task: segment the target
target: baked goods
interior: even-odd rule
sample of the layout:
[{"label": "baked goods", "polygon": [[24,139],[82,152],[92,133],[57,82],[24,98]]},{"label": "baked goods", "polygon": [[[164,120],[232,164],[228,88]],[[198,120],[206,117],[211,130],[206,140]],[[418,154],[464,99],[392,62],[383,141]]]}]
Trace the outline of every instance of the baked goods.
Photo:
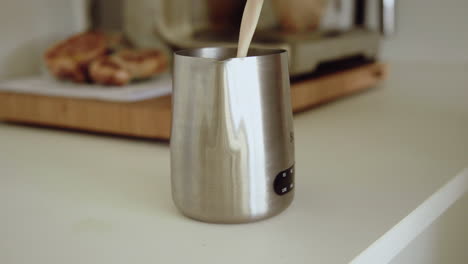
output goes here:
[{"label": "baked goods", "polygon": [[126,49],[109,56],[104,56],[92,62],[89,69],[89,73],[92,80],[97,83],[109,85],[122,85],[126,84],[132,80],[143,79],[149,78],[165,70],[167,64],[167,60],[163,53],[156,50],[132,50]]},{"label": "baked goods", "polygon": [[107,85],[116,85],[121,86],[129,83],[131,79],[130,73],[126,70],[124,66],[117,62],[110,56],[104,56],[97,59],[92,62],[89,68],[89,74],[92,80],[97,83]]},{"label": "baked goods", "polygon": [[165,70],[167,66],[167,58],[162,52],[152,49],[141,50],[131,49],[131,45],[121,33],[113,34],[106,34],[99,32],[86,32],[71,37],[55,45],[45,52],[44,58],[47,66],[51,73],[59,79],[68,80],[76,82],[93,82],[106,85],[124,85],[133,80],[149,78]]},{"label": "baked goods", "polygon": [[87,65],[93,60],[105,54],[107,50],[107,41],[105,35],[99,32],[86,32],[71,37],[55,45],[46,51],[44,58],[48,68],[53,75],[60,79],[66,79],[78,82],[85,82],[87,79]]},{"label": "baked goods", "polygon": [[152,76],[165,70],[167,65],[167,61],[166,57],[162,52],[155,50],[148,49],[146,50],[133,50],[125,49],[127,50],[122,50],[113,55],[114,60],[122,64],[129,72],[133,79],[143,79],[148,78]]}]

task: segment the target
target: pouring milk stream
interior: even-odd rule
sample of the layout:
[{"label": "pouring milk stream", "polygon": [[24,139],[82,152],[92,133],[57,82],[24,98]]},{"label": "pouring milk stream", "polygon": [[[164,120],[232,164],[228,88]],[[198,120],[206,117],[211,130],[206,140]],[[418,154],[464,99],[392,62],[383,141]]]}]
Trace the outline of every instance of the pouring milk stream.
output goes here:
[{"label": "pouring milk stream", "polygon": [[238,48],[237,57],[246,57],[249,49],[250,44],[252,40],[255,30],[257,26],[263,4],[264,0],[247,0],[242,19],[240,30]]}]

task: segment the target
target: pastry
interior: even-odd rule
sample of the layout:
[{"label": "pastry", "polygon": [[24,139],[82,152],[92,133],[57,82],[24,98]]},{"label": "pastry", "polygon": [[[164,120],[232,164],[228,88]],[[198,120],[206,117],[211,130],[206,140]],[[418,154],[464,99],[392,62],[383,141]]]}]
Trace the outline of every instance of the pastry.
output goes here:
[{"label": "pastry", "polygon": [[88,65],[95,59],[105,54],[108,50],[106,37],[103,33],[97,32],[87,32],[85,33],[77,34],[55,45],[46,51],[44,58],[47,66],[51,73],[58,78],[79,82],[84,82],[88,80],[87,69]]},{"label": "pastry", "polygon": [[51,47],[45,54],[44,58],[48,68],[53,75],[60,79],[70,80],[76,82],[83,82],[90,81],[106,85],[124,85],[135,79],[144,79],[149,78],[165,70],[167,66],[167,57],[160,51],[151,49],[141,50],[130,49],[131,45],[121,33],[107,34],[99,32],[86,32],[71,37]]},{"label": "pastry", "polygon": [[144,50],[132,50],[126,49],[118,52],[112,56],[114,60],[124,66],[129,72],[133,79],[142,79],[149,78],[165,70],[167,65],[167,59],[165,55],[161,52],[157,50],[150,49]]},{"label": "pastry", "polygon": [[131,76],[128,70],[120,63],[116,61],[113,57],[109,56],[102,56],[91,63],[89,67],[89,74],[91,79],[96,83],[107,85],[114,85],[121,86],[127,84],[131,81]]},{"label": "pastry", "polygon": [[97,83],[108,85],[124,85],[133,80],[144,79],[149,78],[165,70],[167,65],[167,60],[164,54],[156,50],[130,50],[126,49],[118,52],[112,55],[101,57],[92,62],[89,69],[89,73],[92,80]]}]

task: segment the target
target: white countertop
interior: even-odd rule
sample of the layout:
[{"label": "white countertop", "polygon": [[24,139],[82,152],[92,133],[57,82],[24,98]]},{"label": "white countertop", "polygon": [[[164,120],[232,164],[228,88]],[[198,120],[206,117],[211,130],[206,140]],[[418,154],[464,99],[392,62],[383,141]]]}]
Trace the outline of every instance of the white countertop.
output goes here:
[{"label": "white countertop", "polygon": [[468,65],[449,65],[393,64],[389,80],[376,89],[295,116],[296,148],[296,197],[291,207],[279,216],[258,223],[239,225],[217,225],[201,223],[185,218],[177,212],[171,200],[170,187],[169,150],[168,144],[12,125],[0,123],[0,263],[16,264],[87,263],[271,263],[386,263],[468,190],[468,139]]}]

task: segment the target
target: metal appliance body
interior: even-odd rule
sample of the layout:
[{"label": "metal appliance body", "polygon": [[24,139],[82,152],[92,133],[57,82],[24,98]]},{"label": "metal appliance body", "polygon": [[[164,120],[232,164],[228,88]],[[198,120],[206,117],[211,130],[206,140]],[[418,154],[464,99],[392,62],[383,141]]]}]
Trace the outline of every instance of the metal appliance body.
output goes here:
[{"label": "metal appliance body", "polygon": [[[377,59],[380,47],[381,33],[390,34],[394,26],[394,0],[381,0],[377,1],[359,0],[314,0],[312,1],[328,3],[322,17],[318,17],[313,11],[307,16],[312,20],[319,20],[323,22],[320,28],[314,30],[298,31],[292,31],[282,30],[281,12],[288,12],[292,14],[305,11],[299,10],[303,5],[294,4],[284,10],[278,9],[274,4],[285,0],[275,1],[265,1],[259,26],[253,40],[252,47],[263,48],[286,49],[289,54],[290,72],[291,76],[298,76],[314,72],[319,65],[348,58],[361,56],[369,60]],[[237,43],[240,23],[245,0],[154,0],[156,15],[154,15],[154,33],[167,44],[176,49],[187,49],[214,46],[230,46]],[[306,9],[312,0],[295,0],[296,3],[303,1]],[[379,21],[381,25],[371,25],[373,16]],[[127,16],[138,20],[139,15]],[[140,27],[128,31],[141,31]]]},{"label": "metal appliance body", "polygon": [[181,212],[188,217],[207,222],[222,223],[241,223],[254,221],[274,216],[287,208],[293,200],[294,192],[294,140],[287,52],[283,50],[263,50],[251,49],[247,58],[235,58],[236,48],[203,48],[174,52],[173,113],[171,144],[171,171],[173,200]]}]

